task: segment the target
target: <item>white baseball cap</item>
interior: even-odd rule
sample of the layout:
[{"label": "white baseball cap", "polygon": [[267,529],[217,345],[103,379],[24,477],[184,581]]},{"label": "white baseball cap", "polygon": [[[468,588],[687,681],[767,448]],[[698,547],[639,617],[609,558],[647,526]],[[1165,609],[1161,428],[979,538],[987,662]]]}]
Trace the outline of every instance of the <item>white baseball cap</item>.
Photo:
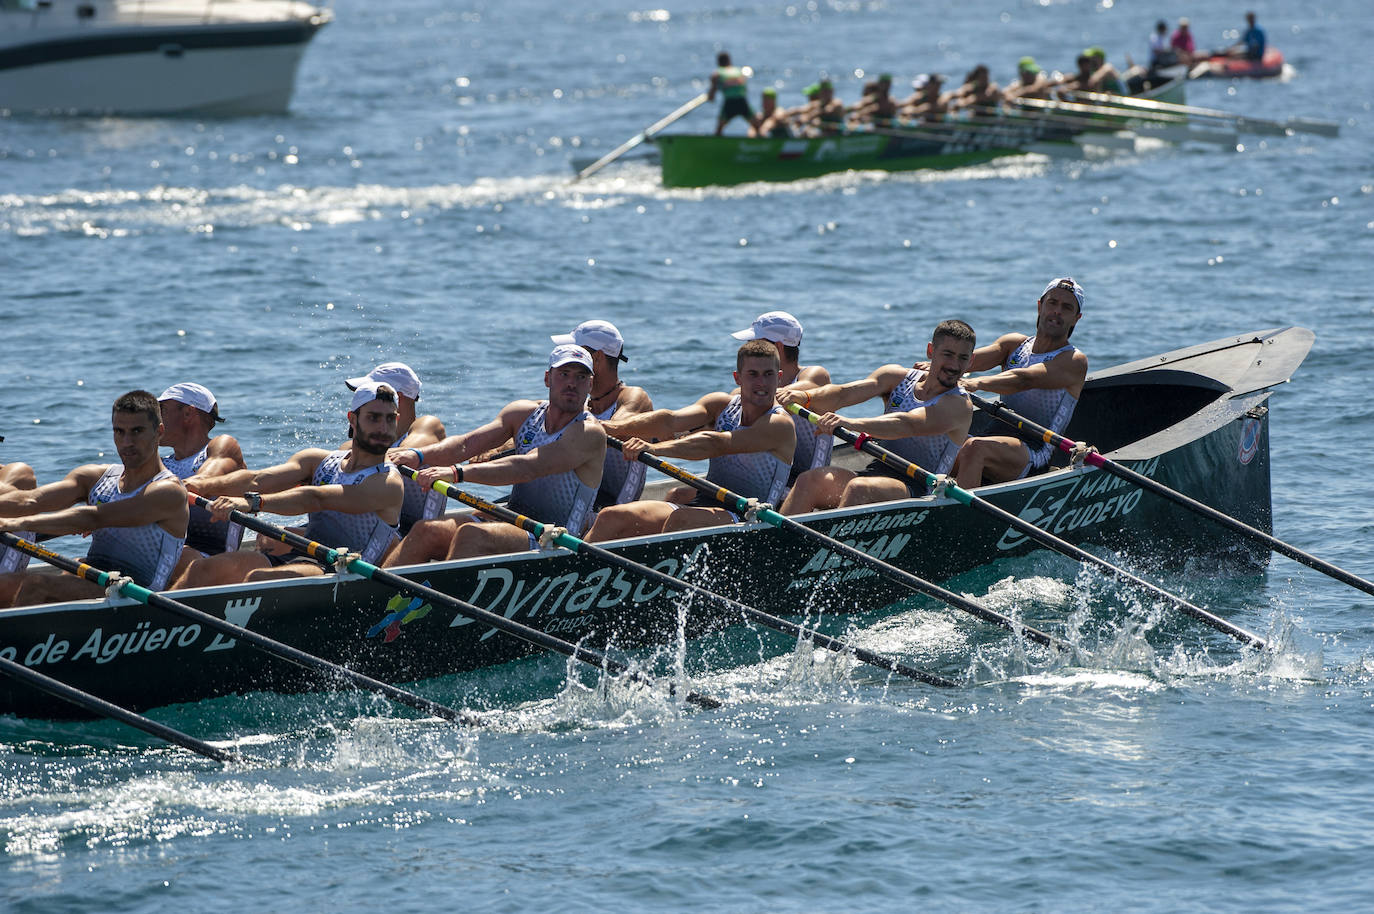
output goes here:
[{"label": "white baseball cap", "polygon": [[605,353],[607,356],[628,362],[628,357],[623,354],[623,338],[619,330],[611,322],[600,320],[587,320],[578,325],[571,333],[551,336],[551,340],[556,344],[561,345],[573,344]]},{"label": "white baseball cap", "polygon": [[191,382],[183,382],[173,385],[166,390],[158,397],[159,401],[174,401],[188,405],[210,415],[215,422],[224,422],[223,418],[219,416],[215,397],[207,387]]},{"label": "white baseball cap", "polygon": [[1077,302],[1079,311],[1081,313],[1085,297],[1083,288],[1071,277],[1059,277],[1050,281],[1045,288],[1040,297],[1042,299],[1051,291],[1057,288],[1063,288],[1069,290],[1074,296]]},{"label": "white baseball cap", "polygon": [[360,408],[373,401],[379,399],[379,395],[384,392],[389,393],[394,404],[397,393],[391,385],[373,380],[358,379],[362,382],[357,385],[348,412],[355,412]]},{"label": "white baseball cap", "polygon": [[418,375],[406,364],[399,362],[386,362],[378,365],[363,377],[347,379],[345,383],[351,389],[357,390],[364,382],[371,381],[387,384],[402,396],[418,401],[422,385]]},{"label": "white baseball cap", "polygon": [[591,358],[587,351],[579,345],[563,344],[555,347],[550,354],[548,366],[550,370],[566,364],[576,363],[585,367],[590,373],[593,369]]},{"label": "white baseball cap", "polygon": [[784,311],[771,311],[763,314],[756,318],[750,328],[732,333],[733,338],[741,341],[759,339],[781,343],[787,346],[800,346],[803,332],[801,323],[792,315]]}]

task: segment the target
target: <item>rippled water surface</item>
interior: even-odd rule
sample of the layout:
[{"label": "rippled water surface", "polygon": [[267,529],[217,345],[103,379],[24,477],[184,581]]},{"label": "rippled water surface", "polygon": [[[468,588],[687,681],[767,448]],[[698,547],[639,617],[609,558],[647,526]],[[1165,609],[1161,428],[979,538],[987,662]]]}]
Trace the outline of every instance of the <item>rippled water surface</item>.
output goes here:
[{"label": "rippled water surface", "polygon": [[[339,3],[305,59],[289,116],[233,119],[0,119],[0,261],[6,281],[0,459],[29,461],[46,482],[82,462],[109,458],[107,405],[122,391],[194,379],[211,387],[255,466],[339,437],[346,405],[341,379],[392,357],[414,364],[425,380],[424,404],[456,431],[479,425],[510,399],[537,394],[549,336],[592,316],[613,319],[627,335],[627,377],[671,407],[729,383],[733,331],[773,307],[794,311],[806,325],[805,355],[845,380],[918,353],[938,319],[964,317],[984,338],[1030,327],[1034,299],[1051,274],[1077,275],[1090,296],[1075,338],[1097,368],[1244,331],[1301,324],[1318,337],[1307,363],[1271,399],[1275,533],[1360,574],[1374,574],[1374,488],[1361,467],[1374,442],[1367,353],[1374,341],[1371,97],[1358,69],[1374,39],[1366,2],[1271,3],[1259,17],[1296,70],[1285,82],[1190,84],[1188,101],[1272,119],[1298,115],[1342,122],[1341,137],[1241,138],[1243,149],[1141,143],[1134,152],[1034,155],[951,172],[834,175],[796,184],[664,191],[654,165],[633,161],[572,185],[570,159],[602,153],[698,93],[722,46],[795,104],[798,89],[824,73],[851,99],[864,71],[963,73],[981,60],[1004,82],[1023,53],[1062,69],[1088,43],[1142,59],[1156,12],[1191,15],[1200,42],[1221,45],[1243,9],[1147,10],[1112,2],[842,2],[653,8],[611,3]],[[157,719],[241,751],[251,762],[224,769],[111,724],[0,719],[0,906],[16,911],[271,910],[859,910],[881,905],[941,910],[1350,911],[1369,906],[1374,808],[1374,601],[1281,558],[1261,577],[1240,577],[1186,560],[1150,570],[1165,585],[1280,644],[1264,659],[1158,612],[1064,560],[1039,554],[960,577],[955,588],[1082,638],[1085,654],[1066,666],[921,601],[853,616],[853,640],[905,658],[962,657],[970,687],[937,693],[745,628],[635,660],[727,701],[710,713],[543,658],[420,685],[427,695],[481,712],[475,730],[415,719],[356,694],[233,697],[155,711]],[[679,126],[710,130],[705,109]]]}]

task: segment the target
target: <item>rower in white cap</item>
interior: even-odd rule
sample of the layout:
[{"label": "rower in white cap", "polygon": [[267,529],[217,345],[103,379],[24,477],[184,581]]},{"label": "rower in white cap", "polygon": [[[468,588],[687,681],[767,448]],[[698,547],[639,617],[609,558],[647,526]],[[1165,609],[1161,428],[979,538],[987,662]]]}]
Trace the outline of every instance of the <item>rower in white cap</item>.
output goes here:
[{"label": "rower in white cap", "polygon": [[[163,427],[160,445],[172,448],[172,454],[162,458],[164,466],[181,480],[197,475],[221,475],[246,468],[240,445],[232,435],[222,434],[211,437],[216,425],[224,420],[219,414],[217,400],[208,388],[194,382],[180,382],[169,387],[158,398]],[[226,521],[215,523],[206,509],[192,505],[185,545],[171,580],[178,578],[192,561],[201,557],[238,549],[243,535],[243,527]]]},{"label": "rower in white cap", "polygon": [[[286,516],[308,514],[304,534],[313,540],[359,554],[364,561],[377,563],[398,536],[397,527],[404,494],[401,477],[385,459],[395,435],[398,394],[388,385],[366,380],[354,392],[347,414],[350,437],[349,448],[333,451],[317,448],[299,451],[283,464],[256,471],[245,469],[218,476],[198,475],[186,480],[188,490],[214,499],[209,509],[215,520],[225,520],[232,509],[251,514],[261,511]],[[296,553],[277,541],[260,537],[257,550],[240,550],[195,560],[177,582],[176,587],[206,586],[271,579],[316,576],[332,571],[311,557]]]},{"label": "rower in white cap", "polygon": [[[742,341],[756,339],[768,341],[776,346],[780,360],[778,402],[787,391],[797,391],[803,394],[830,383],[830,374],[823,366],[799,366],[799,355],[804,330],[799,320],[786,311],[771,311],[757,316],[750,328],[732,333],[733,338]],[[815,426],[809,421],[794,416],[796,431],[796,446],[788,481],[789,487],[804,471],[829,465],[834,437],[829,435],[817,436]]]},{"label": "rower in white cap", "polygon": [[[413,451],[406,449],[392,451],[391,459],[401,465],[419,467],[422,486],[438,481],[512,487],[507,507],[542,523],[565,527],[572,534],[580,537],[589,522],[605,459],[605,433],[585,406],[593,383],[593,361],[585,348],[565,343],[552,349],[544,377],[548,400],[517,400],[504,407],[495,419],[468,432]],[[419,522],[385,562],[388,567],[472,556],[520,551],[538,547],[528,533],[518,527],[477,517],[441,518]],[[460,464],[507,440],[514,440],[516,452],[477,464]]]},{"label": "rower in white cap", "polygon": [[[619,378],[619,364],[629,360],[625,354],[623,337],[615,325],[605,320],[589,320],[581,323],[571,333],[551,336],[552,342],[561,345],[574,344],[586,349],[591,357],[593,368],[593,384],[588,400],[588,409],[598,421],[622,420],[653,409],[651,398],[643,388],[626,384]],[[613,504],[622,504],[637,500],[643,492],[646,466],[641,463],[627,463],[617,451],[607,451],[602,479],[596,498],[596,509]]]},{"label": "rower in white cap", "polygon": [[[376,366],[365,376],[347,379],[344,384],[352,391],[368,381],[390,385],[398,394],[398,409],[396,438],[390,447],[416,450],[442,440],[445,436],[445,427],[437,417],[432,415],[417,415],[416,406],[421,394],[422,383],[414,370],[403,362],[385,362]],[[403,537],[418,521],[437,517],[443,513],[447,499],[440,493],[423,489],[411,479],[404,478],[405,495],[399,528]]]}]

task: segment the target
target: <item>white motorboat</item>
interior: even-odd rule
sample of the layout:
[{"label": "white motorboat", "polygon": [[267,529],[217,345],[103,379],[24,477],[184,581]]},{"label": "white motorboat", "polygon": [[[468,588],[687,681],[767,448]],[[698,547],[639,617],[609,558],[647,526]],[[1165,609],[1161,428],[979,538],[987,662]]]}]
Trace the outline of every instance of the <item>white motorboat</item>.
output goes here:
[{"label": "white motorboat", "polygon": [[0,0],[0,111],[11,113],[240,115],[284,112],[291,98],[298,64],[311,37],[332,18],[331,10],[295,0]]}]

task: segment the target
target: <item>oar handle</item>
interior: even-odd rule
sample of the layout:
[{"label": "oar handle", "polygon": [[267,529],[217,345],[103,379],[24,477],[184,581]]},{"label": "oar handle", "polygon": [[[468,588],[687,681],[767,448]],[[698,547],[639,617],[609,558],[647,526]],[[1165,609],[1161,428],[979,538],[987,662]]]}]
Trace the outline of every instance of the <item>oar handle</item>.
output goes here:
[{"label": "oar handle", "polygon": [[[563,530],[540,522],[507,507],[483,499],[442,480],[436,480],[432,485],[433,490],[491,516],[523,529],[538,540],[542,540],[547,532],[552,532],[551,541],[557,545],[575,551],[582,541]],[[413,468],[397,465],[397,469],[404,475],[418,483],[419,472]]]},{"label": "oar handle", "polygon": [[[235,510],[230,512],[230,518],[244,527],[274,538],[306,554],[332,565],[344,560],[348,570],[374,581],[448,607],[471,619],[537,646],[571,657],[589,665],[620,675],[628,673],[638,682],[648,683],[648,678],[632,671],[624,664],[589,648],[574,644],[424,585],[409,580],[340,550],[325,546],[306,537],[242,512]],[[685,699],[703,708],[714,709],[723,705],[716,699],[690,691]],[[209,499],[191,494],[192,503],[208,507]]]}]

